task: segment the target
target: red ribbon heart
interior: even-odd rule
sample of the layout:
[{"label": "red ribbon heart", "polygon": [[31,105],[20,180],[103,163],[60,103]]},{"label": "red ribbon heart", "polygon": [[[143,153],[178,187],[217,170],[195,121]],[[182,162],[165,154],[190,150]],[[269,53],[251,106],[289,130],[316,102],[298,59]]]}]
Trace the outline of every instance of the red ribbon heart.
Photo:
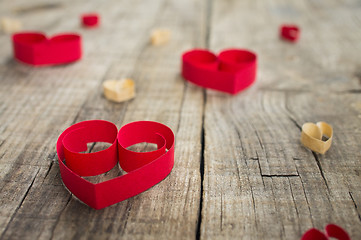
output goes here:
[{"label": "red ribbon heart", "polygon": [[182,56],[182,76],[189,81],[202,87],[209,88],[228,93],[235,94],[248,87],[255,81],[257,65],[257,58],[256,54],[247,50],[237,49],[230,49],[221,52],[218,57],[208,50],[196,49],[186,52]]},{"label": "red ribbon heart", "polygon": [[[163,180],[172,170],[174,163],[174,134],[170,128],[162,124],[156,122],[144,121],[132,122],[122,127],[118,132],[116,126],[111,122],[100,120],[92,120],[77,123],[65,130],[58,138],[57,145],[58,160],[62,179],[66,187],[79,199],[91,207],[96,209],[100,209],[119,202],[134,196],[148,189]],[[92,176],[104,173],[113,168],[118,163],[128,173],[98,184],[94,184],[82,178],[82,176]],[[157,150],[149,152],[136,152],[127,150],[127,147],[141,142],[145,142],[154,143],[158,146]],[[91,153],[79,153],[87,150],[87,142],[106,142],[111,143],[110,147],[102,151]]]},{"label": "red ribbon heart", "polygon": [[289,41],[293,42],[297,42],[300,36],[300,30],[298,26],[296,25],[282,25],[280,29],[280,34],[281,38],[282,38]]},{"label": "red ribbon heart", "polygon": [[77,60],[81,58],[81,39],[80,35],[71,33],[65,34],[60,34],[56,35],[51,38],[47,38],[43,33],[35,32],[23,32],[12,35],[13,43],[14,57],[18,60],[24,63],[30,64],[35,66],[48,65],[52,65],[69,63]]},{"label": "red ribbon heart", "polygon": [[325,229],[326,234],[325,234],[317,229],[313,228],[309,230],[302,236],[301,240],[329,240],[330,238],[334,238],[340,240],[350,240],[350,238],[346,231],[337,225],[333,224],[328,224]]},{"label": "red ribbon heart", "polygon": [[99,24],[99,15],[95,13],[89,13],[87,14],[83,14],[81,17],[83,26],[88,27],[97,27]]}]

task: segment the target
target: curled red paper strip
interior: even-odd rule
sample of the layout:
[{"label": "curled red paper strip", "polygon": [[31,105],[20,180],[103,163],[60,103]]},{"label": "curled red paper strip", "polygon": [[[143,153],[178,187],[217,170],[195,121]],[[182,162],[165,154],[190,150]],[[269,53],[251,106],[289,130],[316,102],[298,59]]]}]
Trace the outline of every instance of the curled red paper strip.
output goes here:
[{"label": "curled red paper strip", "polygon": [[[140,121],[130,123],[124,126],[117,133],[117,128],[113,123],[102,120],[91,120],[77,123],[65,130],[59,137],[57,143],[57,149],[59,166],[62,179],[66,187],[79,199],[91,207],[97,209],[101,209],[134,196],[148,189],[163,180],[172,170],[174,163],[174,134],[170,128],[160,123],[148,121]],[[109,171],[118,163],[127,174],[96,184],[90,182],[82,178],[82,176],[91,176],[100,174]],[[149,152],[136,152],[126,149],[130,146],[142,142],[157,143],[157,150]],[[110,147],[102,151],[91,153],[79,153],[86,150],[88,142],[106,142],[111,143]]]},{"label": "curled red paper strip", "polygon": [[37,66],[44,65],[53,65],[69,63],[81,59],[81,36],[77,34],[71,33],[58,34],[48,39],[43,33],[37,32],[22,32],[20,33],[14,34],[12,38],[13,42],[14,57],[21,62]]},{"label": "curled red paper strip", "polygon": [[298,26],[296,25],[282,25],[280,29],[280,37],[284,39],[292,42],[296,42],[299,40],[300,34],[300,30]]},{"label": "curled red paper strip", "polygon": [[99,24],[99,15],[95,13],[89,13],[87,14],[83,14],[81,17],[83,26],[88,27],[97,27]]},{"label": "curled red paper strip", "polygon": [[350,238],[348,234],[344,229],[337,225],[333,224],[328,224],[325,228],[325,234],[317,229],[313,228],[312,228],[306,232],[304,234],[301,239],[302,240],[328,240],[332,238],[340,240],[350,240]]},{"label": "curled red paper strip", "polygon": [[229,49],[221,52],[218,57],[213,53],[207,50],[199,49],[196,49],[185,52],[182,56],[182,76],[189,81],[199,86],[233,94],[236,94],[251,85],[255,81],[257,66],[257,58],[256,54],[250,51],[241,49]]}]

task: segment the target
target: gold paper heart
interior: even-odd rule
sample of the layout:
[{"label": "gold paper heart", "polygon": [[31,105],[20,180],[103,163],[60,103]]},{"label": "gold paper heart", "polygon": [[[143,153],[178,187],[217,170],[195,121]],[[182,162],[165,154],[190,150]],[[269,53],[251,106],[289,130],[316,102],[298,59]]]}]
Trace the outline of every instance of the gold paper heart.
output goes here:
[{"label": "gold paper heart", "polygon": [[134,98],[135,94],[135,92],[134,81],[130,79],[124,79],[120,80],[108,80],[103,83],[104,96],[109,100],[116,102],[122,102]]},{"label": "gold paper heart", "polygon": [[[313,151],[319,153],[323,154],[330,148],[332,141],[333,134],[333,130],[331,126],[325,122],[317,122],[316,124],[307,122],[309,123],[307,123],[303,124],[302,128],[301,139],[302,144]],[[323,141],[322,138],[324,135],[328,137],[327,141]]]},{"label": "gold paper heart", "polygon": [[169,30],[165,29],[156,29],[151,32],[151,34],[150,38],[152,45],[159,46],[157,45],[161,45],[166,43],[170,40],[171,32]]}]

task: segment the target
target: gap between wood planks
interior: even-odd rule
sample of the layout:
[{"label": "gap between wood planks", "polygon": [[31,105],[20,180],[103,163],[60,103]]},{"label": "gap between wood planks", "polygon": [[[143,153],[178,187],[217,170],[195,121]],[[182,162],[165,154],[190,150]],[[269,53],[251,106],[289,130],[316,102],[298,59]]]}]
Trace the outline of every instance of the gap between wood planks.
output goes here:
[{"label": "gap between wood planks", "polygon": [[[203,200],[203,196],[204,188],[203,190],[204,174],[204,165],[205,161],[204,157],[205,145],[205,108],[207,100],[207,93],[205,89],[203,89],[203,105],[202,120],[201,139],[201,143],[200,164],[200,178],[201,176],[200,197],[199,208],[197,225],[196,232],[196,238],[197,240],[201,239],[201,230],[202,218]],[[206,25],[205,34],[205,48],[209,48],[210,38],[210,33],[211,25],[210,27],[211,20],[213,1],[214,0],[206,0],[206,8],[205,21]]]}]

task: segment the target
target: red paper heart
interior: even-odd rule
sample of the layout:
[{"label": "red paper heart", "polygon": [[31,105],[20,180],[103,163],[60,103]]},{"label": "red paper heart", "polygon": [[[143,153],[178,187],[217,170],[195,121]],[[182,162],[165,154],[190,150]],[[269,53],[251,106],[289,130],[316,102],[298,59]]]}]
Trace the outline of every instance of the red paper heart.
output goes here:
[{"label": "red paper heart", "polygon": [[281,38],[282,38],[289,41],[293,42],[297,42],[300,36],[300,30],[298,26],[296,25],[282,25],[280,29],[280,34]]},{"label": "red paper heart", "polygon": [[[101,120],[93,120],[91,121],[86,121],[75,124],[67,129],[59,136],[57,144],[58,161],[62,179],[66,187],[79,199],[88,205],[96,209],[100,209],[119,202],[134,196],[148,189],[163,180],[172,170],[174,163],[174,135],[170,128],[160,123],[147,121],[132,122],[124,126],[117,132],[117,128],[113,123]],[[82,178],[82,176],[92,176],[107,172],[118,163],[128,173],[98,184],[94,184]],[[139,142],[145,142],[154,143],[158,146],[157,150],[149,152],[136,152],[128,150],[126,148]],[[111,146],[105,150],[93,153],[79,153],[86,150],[88,142],[106,142],[111,143]]]},{"label": "red paper heart", "polygon": [[350,240],[350,238],[346,231],[339,226],[334,224],[328,224],[325,229],[326,234],[314,228],[313,228],[309,230],[302,236],[301,240],[328,240],[331,238],[332,238],[340,240]]},{"label": "red paper heart", "polygon": [[237,49],[231,49],[222,51],[218,57],[213,53],[207,50],[195,49],[182,54],[182,74],[184,78],[193,83],[203,87],[225,92],[235,94],[251,85],[255,81],[257,65],[257,58],[256,54],[247,50]]},{"label": "red paper heart", "polygon": [[95,13],[89,13],[87,14],[83,14],[81,17],[83,26],[88,27],[97,27],[99,24],[99,15]]},{"label": "red paper heart", "polygon": [[13,43],[14,57],[21,62],[37,66],[44,65],[53,65],[69,63],[81,59],[81,39],[80,35],[71,33],[60,34],[56,35],[51,38],[47,38],[43,33],[37,32],[23,32],[12,35]]}]

